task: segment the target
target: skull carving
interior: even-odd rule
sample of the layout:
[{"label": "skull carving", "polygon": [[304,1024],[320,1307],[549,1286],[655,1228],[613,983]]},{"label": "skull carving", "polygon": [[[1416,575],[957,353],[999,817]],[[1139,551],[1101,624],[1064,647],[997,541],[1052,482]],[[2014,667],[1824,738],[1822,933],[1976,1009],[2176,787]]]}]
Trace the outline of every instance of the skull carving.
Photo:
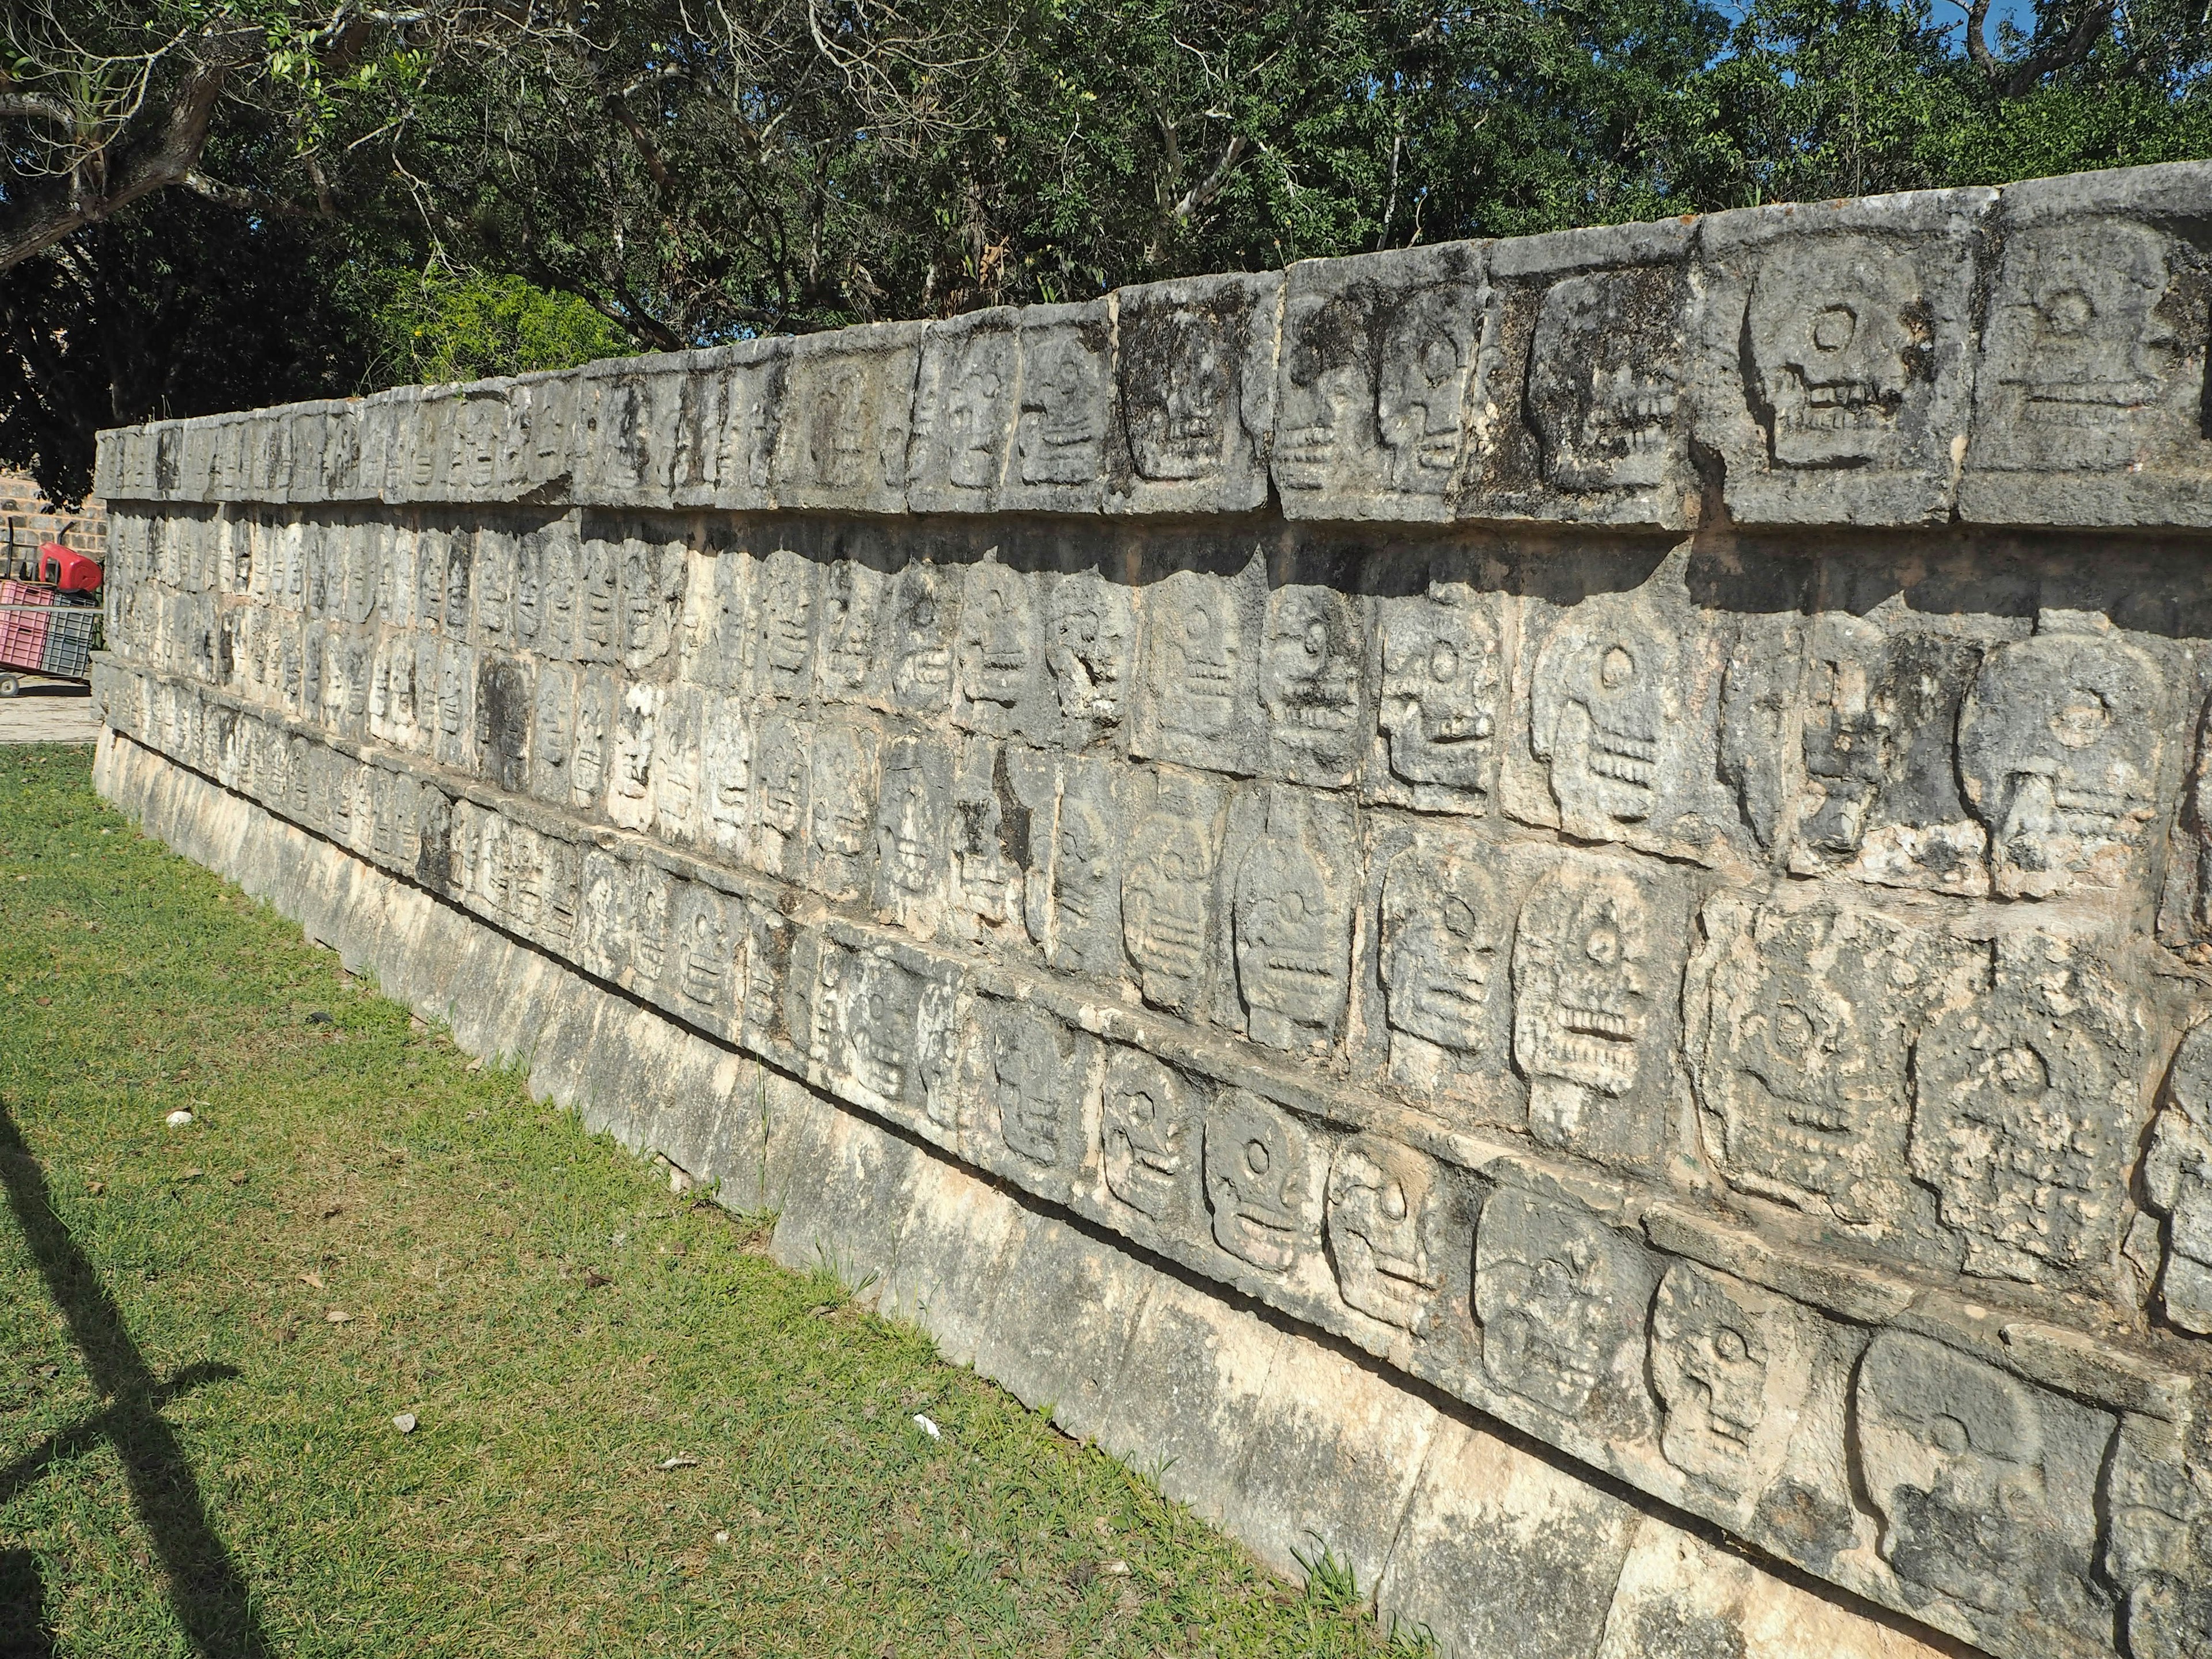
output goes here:
[{"label": "skull carving", "polygon": [[1426,1232],[1437,1199],[1435,1170],[1426,1159],[1408,1149],[1374,1136],[1358,1136],[1343,1142],[1335,1153],[1328,1186],[1326,1231],[1328,1249],[1346,1304],[1375,1318],[1418,1334],[1425,1323],[1438,1281],[1426,1248]]},{"label": "skull carving", "polygon": [[1221,320],[1207,312],[1161,305],[1132,315],[1124,311],[1124,362],[1141,366],[1141,372],[1124,377],[1123,400],[1131,459],[1139,477],[1161,483],[1210,477],[1221,468],[1233,392],[1230,348]]},{"label": "skull carving", "polygon": [[1655,817],[1667,787],[1670,739],[1682,720],[1679,703],[1680,651],[1674,637],[1647,608],[1632,599],[1606,595],[1579,605],[1547,640],[1534,666],[1531,751],[1549,763],[1551,787],[1567,831],[1601,839],[1619,839],[1623,828]]},{"label": "skull carving", "polygon": [[1026,693],[1036,657],[1036,611],[1024,576],[995,562],[975,565],[969,571],[960,641],[962,690],[969,702],[1013,708]]},{"label": "skull carving", "polygon": [[1157,1006],[1180,1009],[1194,1000],[1204,973],[1208,927],[1207,907],[1213,872],[1213,853],[1205,823],[1182,811],[1164,808],[1141,819],[1133,838],[1121,897],[1127,951],[1140,970],[1145,997]]},{"label": "skull carving", "polygon": [[1392,1030],[1393,1075],[1406,1070],[1413,1056],[1401,1053],[1400,1033],[1462,1056],[1479,1055],[1490,1042],[1491,985],[1505,930],[1502,903],[1487,873],[1473,861],[1438,858],[1414,848],[1399,854],[1386,873],[1381,905],[1381,969],[1387,1021]]},{"label": "skull carving", "polygon": [[1961,714],[1959,761],[1970,805],[1990,828],[1996,889],[2009,896],[2043,897],[2080,885],[2118,885],[2132,871],[2148,826],[2159,816],[2158,787],[2166,722],[2165,677],[2148,653],[2107,633],[2046,633],[1991,650]]},{"label": "skull carving", "polygon": [[1910,384],[1929,373],[1933,339],[1914,263],[1870,238],[1851,236],[1824,241],[1816,257],[1769,260],[1751,297],[1747,325],[1774,461],[1788,467],[1862,465],[1886,453]]},{"label": "skull carving", "polygon": [[1747,1498],[1761,1491],[1777,1472],[1800,1405],[1809,1386],[1809,1355],[1802,1313],[1784,1298],[1689,1262],[1676,1261],[1663,1278],[1652,1310],[1651,1370],[1665,1415],[1661,1443],[1665,1455],[1677,1469]]},{"label": "skull carving", "polygon": [[1207,1118],[1204,1136],[1205,1185],[1216,1243],[1231,1254],[1270,1273],[1288,1271],[1311,1236],[1313,1225],[1309,1140],[1306,1132],[1288,1116],[1253,1095],[1232,1091]]},{"label": "skull carving", "polygon": [[1286,587],[1272,595],[1263,656],[1263,697],[1276,744],[1295,767],[1334,775],[1349,767],[1364,741],[1353,732],[1360,713],[1364,642],[1353,600],[1324,588]]},{"label": "skull carving", "polygon": [[1186,1200],[1191,1133],[1198,1106],[1191,1085],[1164,1063],[1139,1050],[1116,1048],[1109,1060],[1104,1090],[1103,1131],[1103,1172],[1108,1190],[1120,1201],[1158,1222],[1170,1218]]},{"label": "skull carving", "polygon": [[1382,664],[1380,716],[1392,773],[1407,784],[1438,786],[1479,794],[1486,793],[1499,685],[1498,647],[1495,629],[1464,585],[1437,583],[1422,598],[1386,602],[1382,616]]},{"label": "skull carving", "polygon": [[1649,907],[1634,878],[1624,870],[1566,867],[1545,878],[1530,894],[1520,915],[1514,950],[1516,1062],[1533,1079],[1556,1079],[1595,1096],[1620,1096],[1634,1087],[1639,1068],[1638,1045],[1650,1016]]},{"label": "skull carving", "polygon": [[1080,1105],[1080,1078],[1072,1034],[1048,1017],[1027,1010],[1008,1009],[984,1026],[988,1091],[1006,1145],[1027,1161],[1048,1169],[1059,1164],[1079,1139],[1073,1118]]},{"label": "skull carving", "polygon": [[1352,924],[1350,902],[1317,855],[1304,823],[1278,825],[1285,813],[1272,807],[1270,832],[1248,851],[1238,871],[1232,908],[1237,971],[1252,1038],[1272,1048],[1294,1049],[1333,1041],[1346,1003]]}]

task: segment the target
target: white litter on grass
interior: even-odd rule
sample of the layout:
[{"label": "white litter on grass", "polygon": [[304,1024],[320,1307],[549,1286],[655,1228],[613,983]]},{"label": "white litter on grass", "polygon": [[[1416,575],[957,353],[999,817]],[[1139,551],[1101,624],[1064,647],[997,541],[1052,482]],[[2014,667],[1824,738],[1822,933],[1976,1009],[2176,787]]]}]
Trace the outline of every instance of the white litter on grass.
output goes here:
[{"label": "white litter on grass", "polygon": [[393,1425],[402,1435],[411,1434],[417,1426],[418,1420],[415,1413],[404,1412],[394,1416],[392,1420]]},{"label": "white litter on grass", "polygon": [[694,1456],[677,1455],[662,1461],[658,1466],[663,1472],[679,1468],[698,1467],[699,1460]]},{"label": "white litter on grass", "polygon": [[916,1413],[911,1420],[933,1440],[942,1439],[940,1427],[925,1414]]},{"label": "white litter on grass", "polygon": [[179,1109],[169,1113],[165,1119],[166,1126],[172,1128],[188,1127],[195,1121],[194,1115],[189,1109]]},{"label": "white litter on grass", "polygon": [[718,1544],[727,1544],[730,1540],[730,1534],[726,1530],[718,1530],[713,1534],[714,1541]]}]

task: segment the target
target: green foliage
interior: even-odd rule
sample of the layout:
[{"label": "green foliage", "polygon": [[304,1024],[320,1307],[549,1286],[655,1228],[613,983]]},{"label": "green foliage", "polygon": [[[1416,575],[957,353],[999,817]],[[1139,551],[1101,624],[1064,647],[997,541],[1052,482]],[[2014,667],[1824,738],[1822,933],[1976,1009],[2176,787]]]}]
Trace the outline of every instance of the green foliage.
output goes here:
[{"label": "green foliage", "polygon": [[377,312],[376,379],[396,382],[443,382],[561,369],[630,350],[627,337],[576,295],[546,291],[518,276],[470,273],[455,276],[406,273],[393,280],[390,298]]}]

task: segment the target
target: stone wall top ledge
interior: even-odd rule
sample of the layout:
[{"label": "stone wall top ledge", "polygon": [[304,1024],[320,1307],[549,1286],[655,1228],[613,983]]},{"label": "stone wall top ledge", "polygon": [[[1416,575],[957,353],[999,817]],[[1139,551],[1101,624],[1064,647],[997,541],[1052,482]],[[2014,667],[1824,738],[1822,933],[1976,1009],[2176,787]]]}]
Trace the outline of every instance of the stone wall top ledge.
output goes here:
[{"label": "stone wall top ledge", "polygon": [[1251,512],[1277,497],[1288,518],[1346,522],[1544,522],[1673,531],[1719,507],[1741,525],[2212,528],[2212,422],[2204,406],[2212,237],[2212,163],[2183,162],[1971,189],[1914,192],[1305,262],[1282,272],[1196,277],[1127,289],[1085,303],[1014,308],[596,363],[577,370],[117,428],[100,434],[94,493],[113,501],[286,504],[521,503],[671,510],[1209,515]]}]

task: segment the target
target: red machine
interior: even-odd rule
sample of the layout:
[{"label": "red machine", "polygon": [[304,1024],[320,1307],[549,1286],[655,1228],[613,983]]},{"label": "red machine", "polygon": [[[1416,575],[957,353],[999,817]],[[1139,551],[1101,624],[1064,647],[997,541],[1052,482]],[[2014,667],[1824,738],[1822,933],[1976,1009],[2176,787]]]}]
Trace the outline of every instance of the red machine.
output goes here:
[{"label": "red machine", "polygon": [[89,678],[89,654],[103,647],[102,614],[97,594],[104,573],[97,562],[51,542],[40,547],[38,566],[40,581],[0,579],[0,697],[17,695],[21,672],[77,681]]}]

